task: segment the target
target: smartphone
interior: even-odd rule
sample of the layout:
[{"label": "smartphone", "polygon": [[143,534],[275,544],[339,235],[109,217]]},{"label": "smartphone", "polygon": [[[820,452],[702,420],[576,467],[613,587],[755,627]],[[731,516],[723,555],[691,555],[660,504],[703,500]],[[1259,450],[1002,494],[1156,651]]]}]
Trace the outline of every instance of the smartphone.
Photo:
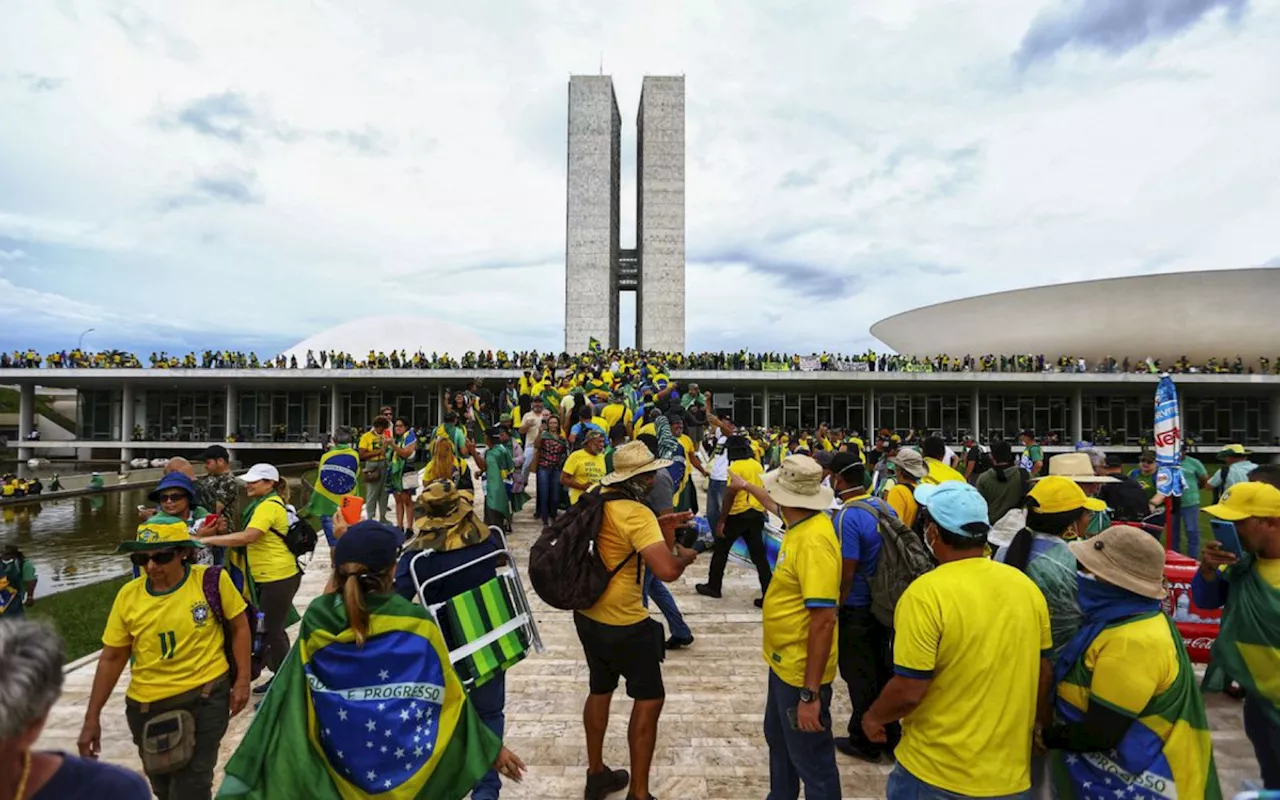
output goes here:
[{"label": "smartphone", "polygon": [[1226,550],[1234,554],[1238,559],[1242,559],[1244,555],[1236,527],[1233,522],[1217,519],[1212,519],[1211,524],[1212,533],[1219,544]]}]

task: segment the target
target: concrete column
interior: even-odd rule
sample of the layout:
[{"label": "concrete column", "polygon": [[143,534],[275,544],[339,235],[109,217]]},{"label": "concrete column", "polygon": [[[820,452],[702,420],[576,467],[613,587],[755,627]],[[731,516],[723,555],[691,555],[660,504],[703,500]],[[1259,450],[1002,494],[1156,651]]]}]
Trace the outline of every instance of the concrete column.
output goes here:
[{"label": "concrete column", "polygon": [[979,389],[975,386],[972,390],[970,424],[970,432],[976,441],[981,441],[979,428],[980,424],[979,404],[981,399]]},{"label": "concrete column", "polygon": [[237,432],[238,422],[238,391],[233,384],[227,384],[225,388],[226,397],[225,406],[225,418],[226,436],[230,436]]},{"label": "concrete column", "polygon": [[1083,440],[1083,393],[1081,387],[1075,387],[1072,396],[1070,414],[1071,425],[1069,433],[1071,438],[1070,444],[1074,445],[1077,442]]},{"label": "concrete column", "polygon": [[330,434],[336,433],[340,425],[339,404],[339,394],[337,385],[330,386],[330,404],[331,408],[330,421]]},{"label": "concrete column", "polygon": [[767,384],[763,386],[763,427],[767,430],[770,426],[770,417],[769,404],[770,394]]},{"label": "concrete column", "polygon": [[35,388],[33,383],[21,383],[19,387],[19,406],[18,435],[19,439],[18,454],[19,460],[24,462],[33,457],[34,449],[24,446],[31,432],[36,429],[35,420]]},{"label": "concrete column", "polygon": [[[135,409],[134,388],[131,383],[127,382],[122,386],[121,399],[121,420],[120,424],[121,440],[127,443],[132,441],[135,422]],[[121,461],[126,463],[132,460],[134,456],[133,448],[126,443],[121,449]]]},{"label": "concrete column", "polygon": [[[1275,444],[1280,441],[1280,392],[1270,397],[1269,419],[1270,417],[1270,440],[1265,443],[1269,444]],[[1280,462],[1280,454],[1276,454],[1270,459],[1274,462]]]},{"label": "concrete column", "polygon": [[875,421],[875,388],[869,387],[866,393],[866,403],[864,411],[865,421],[865,443],[871,447],[875,437],[876,428]]}]

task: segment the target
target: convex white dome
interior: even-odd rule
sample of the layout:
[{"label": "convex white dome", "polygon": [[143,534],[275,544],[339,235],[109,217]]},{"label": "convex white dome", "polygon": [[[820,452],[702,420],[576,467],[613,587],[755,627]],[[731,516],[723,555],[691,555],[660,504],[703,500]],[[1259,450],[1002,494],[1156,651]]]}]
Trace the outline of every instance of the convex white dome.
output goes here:
[{"label": "convex white dome", "polygon": [[315,334],[285,351],[285,357],[296,356],[300,363],[304,363],[307,352],[312,351],[318,359],[321,352],[343,352],[360,361],[371,351],[388,354],[402,350],[411,356],[419,350],[428,355],[434,352],[457,359],[469,351],[496,350],[493,346],[473,331],[443,320],[417,315],[389,315],[368,317],[349,321]]}]

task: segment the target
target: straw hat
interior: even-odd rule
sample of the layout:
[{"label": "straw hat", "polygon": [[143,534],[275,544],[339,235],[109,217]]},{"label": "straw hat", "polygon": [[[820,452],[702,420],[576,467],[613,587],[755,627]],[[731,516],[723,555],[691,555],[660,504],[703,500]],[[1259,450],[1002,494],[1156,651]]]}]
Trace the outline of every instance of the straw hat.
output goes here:
[{"label": "straw hat", "polygon": [[453,481],[442,479],[427,483],[416,502],[418,515],[413,524],[417,535],[406,545],[406,549],[425,549],[450,550],[478,543],[488,537],[489,532],[474,512],[472,493],[458,490]]},{"label": "straw hat", "polygon": [[1099,476],[1094,473],[1092,457],[1086,452],[1074,452],[1054,455],[1049,460],[1049,475],[1035,478],[1034,481],[1040,481],[1047,477],[1065,477],[1077,483],[1118,483],[1118,479],[1108,476]]},{"label": "straw hat", "polygon": [[1163,546],[1150,534],[1132,526],[1116,525],[1089,539],[1073,542],[1068,545],[1077,562],[1104,582],[1120,587],[1138,595],[1152,599],[1164,599],[1167,593],[1164,584],[1165,552]]},{"label": "straw hat", "polygon": [[622,445],[613,452],[613,462],[614,470],[600,480],[600,485],[607,486],[617,484],[637,475],[653,472],[667,467],[674,463],[670,460],[655,458],[649,448],[644,442],[635,441]]},{"label": "straw hat", "polygon": [[830,507],[834,496],[833,489],[822,485],[823,469],[814,459],[804,455],[791,455],[786,458],[778,469],[765,475],[763,481],[765,487],[770,497],[780,506],[816,510],[825,510]]}]

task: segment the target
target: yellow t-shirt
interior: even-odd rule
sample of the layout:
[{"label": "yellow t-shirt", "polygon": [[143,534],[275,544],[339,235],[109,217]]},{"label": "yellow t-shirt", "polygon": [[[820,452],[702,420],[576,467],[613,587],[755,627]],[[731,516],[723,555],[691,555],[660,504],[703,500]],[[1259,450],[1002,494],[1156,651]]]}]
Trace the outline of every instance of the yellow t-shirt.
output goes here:
[{"label": "yellow t-shirt", "polygon": [[964,475],[956,470],[935,459],[924,458],[929,473],[919,482],[926,484],[939,484],[949,481],[965,481]]},{"label": "yellow t-shirt", "polygon": [[636,431],[636,438],[642,435],[647,434],[654,435],[656,438],[656,427],[655,423],[651,422],[643,425]]},{"label": "yellow t-shirt", "polygon": [[384,460],[385,437],[371,430],[362,434],[358,442],[358,450],[363,451],[373,451],[376,455],[367,457],[362,454],[360,457],[363,462],[381,461]]},{"label": "yellow t-shirt", "polygon": [[603,518],[597,541],[600,555],[607,568],[616,569],[632,552],[637,553],[613,577],[604,593],[593,606],[580,612],[585,616],[600,623],[617,626],[631,625],[645,620],[649,617],[641,598],[642,583],[637,580],[638,562],[642,561],[638,553],[648,547],[665,541],[655,515],[646,505],[630,500],[614,500],[605,504]]},{"label": "yellow t-shirt", "polygon": [[1019,570],[984,558],[969,558],[944,564],[912,581],[899,600],[895,611],[894,670],[898,676],[932,679],[922,703],[902,720],[903,736],[894,756],[917,779],[950,791],[973,796],[995,796],[1019,793],[1030,787],[1030,757],[1041,659],[1052,651],[1052,637],[1046,600],[1036,585]]},{"label": "yellow t-shirt", "polygon": [[263,535],[246,547],[250,572],[255,582],[262,583],[288,579],[298,572],[297,561],[286,545],[283,537],[289,529],[288,514],[280,497],[273,497],[265,500],[256,507],[247,527],[262,531]]},{"label": "yellow t-shirt", "polygon": [[[762,477],[764,473],[762,465],[756,459],[740,459],[729,464],[729,472],[739,476],[748,484],[763,487]],[[755,510],[763,512],[764,508],[758,499],[745,490],[735,492],[733,505],[728,512],[730,516],[743,513],[748,510]]]},{"label": "yellow t-shirt", "polygon": [[[593,456],[585,448],[572,452],[561,470],[577,480],[594,486],[605,474],[605,461],[603,452]],[[570,505],[576,504],[583,490],[569,488]]]},{"label": "yellow t-shirt", "polygon": [[886,502],[897,514],[900,520],[909,528],[913,525],[918,512],[918,503],[915,499],[911,488],[903,484],[894,484],[885,495]]},{"label": "yellow t-shirt", "polygon": [[[840,548],[832,523],[824,513],[817,513],[786,531],[763,607],[763,656],[770,668],[781,680],[794,687],[804,687],[810,609],[835,608],[838,602],[842,566]],[[831,649],[823,675],[822,684],[831,683],[837,671],[838,639],[834,634]]]},{"label": "yellow t-shirt", "polygon": [[692,459],[694,448],[693,442],[687,434],[681,434],[677,439],[684,451],[685,459],[685,468],[680,485],[677,489],[677,493],[683,492],[689,482],[691,474],[694,470]]},{"label": "yellow t-shirt", "polygon": [[[132,580],[120,589],[113,603],[102,637],[103,644],[112,647],[130,647],[132,655],[131,677],[127,696],[141,703],[156,702],[197,688],[227,672],[229,667],[224,652],[224,633],[209,607],[203,589],[205,566],[191,565],[178,586],[162,594],[152,593],[145,576]],[[223,571],[219,579],[219,586],[223,616],[229,620],[245,612],[246,603],[234,586],[227,572]]]},{"label": "yellow t-shirt", "polygon": [[605,406],[601,412],[601,417],[604,421],[606,426],[605,428],[606,432],[611,431],[622,419],[626,409],[624,405],[620,403],[612,403]]},{"label": "yellow t-shirt", "polygon": [[1179,674],[1179,661],[1167,618],[1158,614],[1104,628],[1085,651],[1083,663],[1091,675],[1090,685],[1084,688],[1065,681],[1057,686],[1060,698],[1084,712],[1095,701],[1138,721],[1164,740],[1163,750],[1171,769],[1178,797],[1205,797],[1205,779],[1211,754],[1211,743],[1208,731],[1197,731],[1185,724],[1170,725],[1160,714],[1143,714],[1149,705],[1172,687]]}]

